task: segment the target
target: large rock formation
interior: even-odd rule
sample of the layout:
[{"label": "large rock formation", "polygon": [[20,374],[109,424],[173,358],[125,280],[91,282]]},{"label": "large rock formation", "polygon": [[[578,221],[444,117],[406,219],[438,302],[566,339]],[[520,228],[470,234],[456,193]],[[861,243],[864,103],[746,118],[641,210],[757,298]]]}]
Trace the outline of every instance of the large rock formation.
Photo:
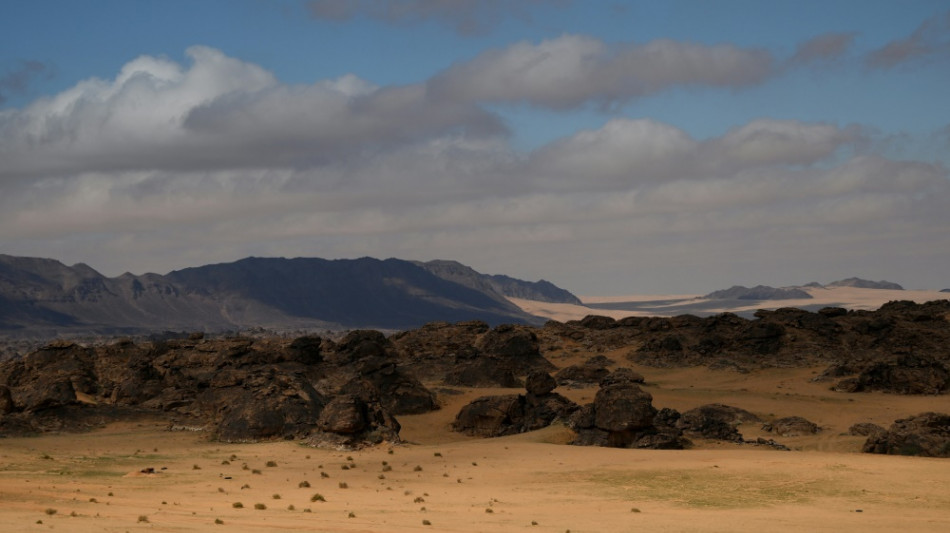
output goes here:
[{"label": "large rock formation", "polygon": [[750,422],[761,422],[760,418],[750,412],[740,408],[717,403],[700,406],[683,413],[675,425],[688,437],[742,442],[743,438],[736,427],[740,424]]},{"label": "large rock formation", "polygon": [[863,452],[896,455],[907,455],[933,457],[950,457],[950,415],[941,413],[927,412],[896,421],[886,432],[873,431],[863,446]]},{"label": "large rock formation", "polygon": [[595,396],[594,402],[584,406],[573,414],[568,424],[578,433],[572,444],[632,448],[681,449],[689,444],[675,424],[680,415],[671,409],[658,410],[652,406],[652,395],[641,389],[634,381],[619,379],[609,382],[603,383]]},{"label": "large rock formation", "polygon": [[[945,371],[950,363],[950,299],[921,304],[901,301],[887,303],[876,311],[850,311],[839,308],[827,308],[814,312],[790,308],[756,312],[753,320],[727,313],[702,318],[689,315],[673,317],[628,317],[620,320],[592,317],[564,323],[548,322],[543,331],[543,337],[585,348],[593,353],[627,348],[628,360],[643,365],[661,367],[703,366],[741,372],[759,368],[809,366],[819,364],[833,365],[836,379],[851,377],[856,378],[841,385],[838,390],[881,390],[913,394],[941,392],[946,390]],[[572,368],[564,373],[578,373],[582,369]]]},{"label": "large rock formation", "polygon": [[600,383],[599,382],[611,373],[607,367],[611,362],[604,356],[590,358],[582,364],[576,365],[571,365],[561,369],[554,376],[558,384],[563,385],[568,385],[575,384],[579,385]]},{"label": "large rock formation", "polygon": [[820,427],[816,424],[800,416],[793,416],[789,417],[784,417],[765,424],[761,427],[764,431],[771,432],[784,437],[790,437],[810,435],[814,435],[820,431]]},{"label": "large rock formation", "polygon": [[522,385],[516,378],[534,371],[550,372],[556,368],[540,354],[537,334],[531,328],[508,325],[502,325],[488,331],[476,339],[470,351],[451,369],[445,374],[445,383],[452,385],[479,387],[517,387]]},{"label": "large rock formation", "polygon": [[[877,362],[871,363],[860,371],[857,376],[844,379],[837,383],[833,388],[844,392],[881,391],[903,394],[938,394],[946,391],[950,385],[950,371],[945,364],[932,359],[910,355],[904,355],[891,362]],[[847,371],[839,367],[838,371]]]},{"label": "large rock formation", "polygon": [[204,427],[212,438],[224,441],[250,441],[272,439],[305,438],[338,446],[397,439],[399,427],[391,413],[417,413],[438,408],[433,394],[414,378],[397,368],[390,341],[377,332],[355,331],[335,345],[312,336],[292,340],[235,338],[209,340],[199,336],[138,345],[128,341],[92,348],[66,342],[54,343],[22,359],[0,363],[0,432],[28,433],[53,429],[80,429],[106,417],[146,414],[165,418],[172,424]]},{"label": "large rock formation", "polygon": [[555,380],[544,371],[533,371],[526,379],[526,394],[518,394],[480,397],[462,408],[453,423],[453,430],[470,435],[485,437],[495,437],[533,431],[550,425],[557,420],[565,420],[578,408],[576,404],[556,393],[552,392],[556,386]]}]

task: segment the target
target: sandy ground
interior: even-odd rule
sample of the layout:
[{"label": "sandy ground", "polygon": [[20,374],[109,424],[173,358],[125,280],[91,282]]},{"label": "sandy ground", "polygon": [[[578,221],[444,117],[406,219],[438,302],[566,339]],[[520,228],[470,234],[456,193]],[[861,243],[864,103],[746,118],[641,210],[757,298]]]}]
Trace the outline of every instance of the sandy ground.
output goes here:
[{"label": "sandy ground", "polygon": [[754,301],[746,305],[730,305],[716,306],[715,301],[702,298],[702,295],[658,295],[598,296],[579,297],[584,304],[615,304],[625,302],[639,303],[654,302],[668,302],[669,313],[664,313],[662,304],[651,307],[651,311],[639,311],[591,308],[580,305],[551,303],[512,298],[509,299],[528,313],[560,321],[577,320],[589,315],[611,316],[616,319],[633,316],[679,315],[682,311],[676,310],[676,306],[684,304],[701,305],[713,304],[705,310],[712,312],[741,312],[784,307],[835,306],[851,309],[873,310],[890,301],[901,300],[908,300],[920,303],[936,300],[950,299],[950,293],[942,293],[936,290],[897,290],[863,289],[847,287],[832,287],[830,288],[809,288],[803,289],[811,295],[812,299]]},{"label": "sandy ground", "polygon": [[[634,366],[646,376],[656,406],[685,409],[716,401],[743,407],[765,418],[802,415],[824,427],[818,436],[776,439],[794,449],[788,452],[747,445],[701,442],[688,451],[655,451],[576,447],[563,444],[571,435],[563,426],[500,439],[474,439],[448,431],[457,409],[476,396],[517,390],[456,390],[457,394],[440,394],[443,409],[429,414],[400,417],[406,443],[351,452],[314,449],[292,442],[233,444],[211,442],[201,433],[165,431],[159,422],[124,423],[86,434],[0,439],[0,518],[2,531],[324,531],[593,532],[650,531],[950,531],[950,460],[859,454],[864,439],[845,434],[851,423],[869,421],[887,425],[896,418],[928,410],[950,411],[950,396],[910,397],[880,394],[842,395],[809,380],[819,369],[780,369],[743,374],[702,369],[656,369]],[[563,389],[557,390],[577,401],[590,401],[595,388]],[[591,354],[575,354],[552,358],[559,367]],[[739,428],[747,438],[766,434],[756,425]],[[326,501],[311,501],[319,493]],[[140,473],[154,467],[156,474]]]}]

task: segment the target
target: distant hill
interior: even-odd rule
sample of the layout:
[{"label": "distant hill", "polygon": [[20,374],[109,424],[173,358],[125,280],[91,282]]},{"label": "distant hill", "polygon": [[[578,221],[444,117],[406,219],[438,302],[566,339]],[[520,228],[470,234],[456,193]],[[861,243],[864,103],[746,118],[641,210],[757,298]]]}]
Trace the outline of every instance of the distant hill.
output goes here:
[{"label": "distant hill", "polygon": [[[105,277],[84,263],[68,267],[57,260],[0,255],[0,333],[39,336],[62,333],[127,334],[175,329],[217,331],[248,327],[285,328],[355,328],[408,329],[433,321],[483,320],[490,323],[537,323],[541,320],[524,312],[507,300],[499,282],[455,262],[465,276],[453,276],[438,268],[398,259],[376,259],[328,260],[313,258],[249,258],[234,262],[188,268],[164,275],[152,274]],[[533,294],[562,291],[546,282],[530,283],[510,278],[512,287],[537,288]]]},{"label": "distant hill", "polygon": [[753,287],[749,288],[742,286],[734,286],[728,289],[715,291],[706,295],[705,298],[709,299],[728,300],[772,300],[795,299],[809,299],[813,297],[804,290],[797,288],[778,288],[761,285]]},{"label": "distant hill", "polygon": [[850,287],[870,289],[900,290],[904,290],[902,286],[896,283],[885,281],[871,281],[855,277],[854,277],[832,282],[826,285],[828,287]]},{"label": "distant hill", "polygon": [[772,300],[795,299],[809,299],[813,297],[803,289],[810,289],[830,287],[849,287],[869,289],[903,290],[903,287],[896,283],[885,281],[871,281],[853,277],[823,285],[817,282],[811,282],[799,287],[786,287],[778,288],[761,285],[749,288],[739,285],[727,289],[715,291],[706,295],[706,299],[727,300]]}]

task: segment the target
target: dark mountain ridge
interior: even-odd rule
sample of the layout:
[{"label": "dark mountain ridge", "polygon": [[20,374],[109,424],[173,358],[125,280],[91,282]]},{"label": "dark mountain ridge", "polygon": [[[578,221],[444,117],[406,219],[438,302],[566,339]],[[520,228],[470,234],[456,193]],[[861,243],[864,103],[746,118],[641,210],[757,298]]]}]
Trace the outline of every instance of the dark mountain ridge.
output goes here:
[{"label": "dark mountain ridge", "polygon": [[[55,260],[0,255],[0,331],[9,335],[41,337],[62,334],[136,334],[172,329],[219,331],[246,327],[332,329],[360,328],[407,329],[434,321],[484,320],[490,324],[542,322],[509,302],[495,284],[462,283],[408,260],[370,258],[330,260],[314,258],[248,258],[233,262],[182,269],[165,275],[153,274],[134,275],[128,273],[110,279],[84,264],[67,266]],[[515,280],[515,286],[532,284]],[[459,264],[478,276],[487,277]]]},{"label": "dark mountain ridge", "polygon": [[435,260],[427,262],[417,262],[416,264],[440,277],[468,287],[501,295],[505,297],[519,298],[552,303],[568,303],[578,305],[583,305],[580,299],[568,291],[560,288],[543,279],[536,282],[525,281],[504,275],[490,275],[482,274],[467,266],[455,261],[443,260]]}]

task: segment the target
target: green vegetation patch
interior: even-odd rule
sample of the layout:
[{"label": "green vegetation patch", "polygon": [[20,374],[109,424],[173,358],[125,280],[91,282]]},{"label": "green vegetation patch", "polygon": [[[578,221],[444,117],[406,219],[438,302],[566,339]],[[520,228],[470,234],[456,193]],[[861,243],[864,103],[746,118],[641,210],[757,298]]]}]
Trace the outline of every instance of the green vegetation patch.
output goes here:
[{"label": "green vegetation patch", "polygon": [[777,474],[758,474],[750,475],[725,473],[719,470],[710,471],[694,470],[653,470],[630,472],[600,472],[589,475],[587,480],[610,495],[630,501],[666,501],[688,507],[709,508],[730,508],[759,507],[784,504],[804,504],[817,498],[859,496],[860,492],[845,486],[839,481],[828,478],[801,478],[789,479],[787,475]]}]

